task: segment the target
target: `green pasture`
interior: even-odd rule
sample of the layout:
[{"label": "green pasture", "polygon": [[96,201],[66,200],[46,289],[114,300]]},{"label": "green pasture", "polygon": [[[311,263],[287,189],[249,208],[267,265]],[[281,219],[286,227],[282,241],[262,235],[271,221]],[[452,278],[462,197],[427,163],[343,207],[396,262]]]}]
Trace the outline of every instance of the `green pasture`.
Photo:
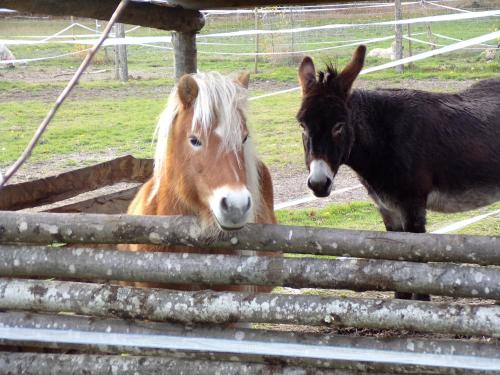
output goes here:
[{"label": "green pasture", "polygon": [[[281,210],[277,211],[277,217],[279,222],[284,224],[328,227],[332,227],[344,229],[382,231],[386,230],[385,229],[382,219],[373,203],[369,202],[354,202],[350,203],[345,203],[333,204],[321,209],[307,209]],[[431,232],[458,221],[483,214],[491,211],[500,209],[500,202],[487,207],[476,210],[466,212],[451,214],[447,214],[437,213],[429,211],[427,217],[427,231]],[[500,235],[500,214],[491,217],[452,233],[463,234],[476,234],[497,236]]]},{"label": "green pasture", "polygon": [[[132,79],[125,84],[111,79],[97,80],[83,78],[75,94],[86,94],[72,97],[64,104],[30,161],[48,164],[57,161],[58,167],[77,167],[103,160],[99,155],[111,150],[118,155],[130,153],[138,157],[151,157],[153,153],[152,136],[157,119],[165,105],[167,94],[174,82],[172,75],[173,57],[171,52],[132,45],[129,50],[129,69]],[[80,64],[82,55],[46,61],[18,67],[13,70],[0,70],[0,167],[4,168],[18,156],[49,109],[58,92],[66,84],[65,80],[52,80],[52,76],[63,70],[71,70]],[[275,169],[303,168],[303,158],[300,131],[294,118],[300,101],[299,93],[295,92],[250,102],[249,119],[260,155],[264,161]],[[406,68],[402,75],[392,69],[365,75],[361,79],[404,84],[406,79],[441,79],[445,88],[447,80],[467,80],[500,76],[500,59],[487,63],[477,50],[467,50],[424,60]],[[346,204],[334,204],[322,209],[281,210],[277,214],[280,222],[288,224],[323,226],[354,229],[383,230],[382,221],[373,204],[366,202],[353,202]],[[370,38],[391,35],[391,28],[370,28],[368,29],[350,29],[313,33],[306,38],[297,37],[292,41],[290,35],[261,38],[260,50],[280,52],[292,49],[299,51],[325,47],[324,41]],[[246,45],[230,46],[199,45],[199,68],[204,71],[217,70],[227,74],[245,69],[254,72],[254,56],[237,57],[216,55],[215,52],[254,52],[254,40],[251,36],[231,39],[219,38],[211,41]],[[258,73],[252,75],[252,80],[267,86],[265,90],[258,85],[252,96],[274,91],[273,86],[290,87],[296,84],[296,68],[299,58],[267,56],[259,58]],[[32,22],[12,19],[0,21],[0,39],[26,35],[49,35],[69,25],[69,20],[52,20]],[[499,17],[479,20],[432,24],[432,32],[465,39],[500,29]],[[48,56],[79,51],[86,46],[51,43],[43,46],[16,46],[11,49],[18,58]],[[427,230],[432,231],[453,222],[491,210],[500,208],[500,203],[477,211],[448,215],[429,213]],[[354,47],[350,47],[310,53],[321,67],[327,61],[341,68],[348,61]],[[209,21],[203,33],[223,32],[253,27],[253,18],[236,20],[216,18]],[[494,235],[500,235],[500,218],[492,217],[464,229],[459,233]],[[296,26],[312,26],[333,23],[347,23],[345,18],[313,18],[300,21]],[[113,69],[113,64],[101,51],[92,69]],[[163,31],[141,28],[131,36],[170,35]],[[348,22],[371,22],[388,16],[364,14]],[[429,41],[424,24],[412,28],[411,33],[420,39]],[[19,79],[23,72],[39,74],[39,80]],[[428,50],[428,46],[413,43],[413,54]],[[366,66],[375,66],[387,61],[368,57]],[[389,47],[388,42],[372,43],[370,47]],[[451,42],[435,37],[434,42],[447,44]],[[90,27],[96,26],[93,22],[78,21]],[[273,27],[285,27],[287,19],[281,25],[278,21]],[[112,59],[113,50],[107,51]],[[409,46],[405,41],[405,54]],[[88,33],[79,29],[76,33]]]},{"label": "green pasture", "polygon": [[[319,51],[314,49],[335,47],[337,41],[367,39],[393,35],[392,27],[347,28],[294,34],[274,34],[259,37],[259,51],[275,53],[294,51],[307,51],[290,56],[259,56],[258,73],[254,78],[291,82],[295,81],[297,64],[303,54],[310,54],[320,63],[328,61],[342,67],[352,55],[353,46]],[[439,56],[418,62],[407,68],[403,75],[396,73],[391,69],[367,75],[365,79],[410,78],[469,79],[497,76],[500,69],[500,57],[490,63],[486,61],[480,50],[470,49]],[[244,56],[222,55],[226,53],[253,53],[255,49],[255,35],[227,38],[208,38],[199,40],[199,69],[204,70],[217,70],[223,72],[232,72],[244,69],[254,71],[254,56]],[[128,46],[129,73],[135,77],[161,70],[165,75],[173,75],[173,51],[154,49],[142,46]],[[496,17],[480,19],[434,23],[430,24],[432,33],[463,39],[467,39],[500,29],[500,20]],[[52,34],[69,25],[69,20],[44,20],[36,22],[16,19],[7,19],[0,22],[0,38],[5,38]],[[366,23],[393,18],[391,13],[369,14],[360,13],[355,15],[331,14],[326,17],[318,16],[297,20],[293,27],[319,26],[329,24]],[[28,58],[75,53],[90,46],[81,44],[61,44],[56,41],[43,45],[16,45],[11,48],[17,58]],[[209,19],[201,34],[219,33],[253,28],[253,18],[216,17]],[[70,69],[76,67],[82,59],[82,53],[66,57],[33,63],[22,69]],[[435,35],[429,36],[426,24],[411,25],[411,35],[424,41],[445,44],[453,43]],[[108,54],[101,52],[96,59],[95,68],[113,68],[113,47],[108,47]],[[141,27],[130,36],[170,36],[169,32]],[[290,27],[290,19],[285,17],[265,21],[267,26],[278,29]],[[412,55],[429,50],[428,45],[412,42]],[[390,46],[391,40],[368,44],[369,48],[386,48]],[[387,61],[368,57],[366,66],[375,66]],[[406,16],[416,17],[430,14],[418,11]],[[92,28],[96,25],[88,21],[78,21]],[[80,29],[75,29],[76,34],[92,32]],[[409,43],[405,41],[405,56],[409,51]],[[226,45],[202,44],[207,43],[222,43]],[[494,45],[500,41],[490,41]],[[405,26],[404,33],[409,32]]]}]

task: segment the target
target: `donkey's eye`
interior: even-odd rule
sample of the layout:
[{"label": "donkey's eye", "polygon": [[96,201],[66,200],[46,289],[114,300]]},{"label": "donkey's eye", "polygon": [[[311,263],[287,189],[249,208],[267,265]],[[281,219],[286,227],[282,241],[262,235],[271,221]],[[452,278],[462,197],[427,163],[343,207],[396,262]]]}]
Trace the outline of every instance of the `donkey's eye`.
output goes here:
[{"label": "donkey's eye", "polygon": [[194,147],[201,147],[202,145],[201,141],[196,137],[194,136],[190,136],[189,139],[190,144]]},{"label": "donkey's eye", "polygon": [[243,140],[243,145],[248,139],[248,135],[246,135]]}]

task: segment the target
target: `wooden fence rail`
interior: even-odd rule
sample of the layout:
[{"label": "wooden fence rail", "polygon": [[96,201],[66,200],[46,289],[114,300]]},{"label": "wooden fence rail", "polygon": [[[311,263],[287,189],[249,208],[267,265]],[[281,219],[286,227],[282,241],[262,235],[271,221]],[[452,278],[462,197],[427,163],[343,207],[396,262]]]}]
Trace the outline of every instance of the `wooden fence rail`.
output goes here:
[{"label": "wooden fence rail", "polygon": [[[451,374],[493,374],[499,371],[500,306],[490,300],[500,300],[500,238],[494,237],[369,232],[286,226],[250,224],[243,229],[214,238],[207,236],[201,224],[191,217],[174,217],[8,212],[0,212],[0,311],[0,336],[0,368],[8,373],[52,373],[54,368],[69,373],[105,373],[112,369],[124,374],[139,368],[152,372],[162,368],[188,372],[251,374],[274,371],[283,374],[376,372]],[[204,287],[233,284],[363,290],[391,290],[457,297],[490,299],[480,304],[423,302],[387,299],[337,298],[314,295],[237,293],[205,290],[193,292],[128,287],[101,283],[118,280],[127,282],[192,283]],[[137,243],[293,253],[357,257],[332,259],[203,254],[139,253],[117,251],[112,244]],[[413,337],[387,339],[309,335],[230,327],[235,324],[246,326],[250,323],[283,324],[297,326],[326,326],[336,330],[348,329],[426,333],[431,336],[424,339]],[[13,346],[52,349],[54,353],[14,353],[7,350]],[[435,340],[435,334],[475,337],[471,340]],[[31,280],[35,277],[71,279],[80,281]],[[107,244],[111,249],[91,248],[85,244]],[[52,243],[82,244],[78,247],[56,247]],[[85,316],[50,315],[62,312]],[[79,354],[63,354],[69,350]]]},{"label": "wooden fence rail", "polygon": [[160,244],[169,245],[186,245],[196,247],[209,247],[240,250],[246,249],[275,252],[297,253],[420,262],[445,262],[468,263],[483,265],[500,265],[500,237],[422,234],[341,230],[334,229],[275,225],[248,224],[243,230],[226,234],[225,238],[215,239],[204,234],[198,222],[193,217],[109,215],[11,212],[0,211],[0,243],[19,242],[44,244],[56,242],[69,243],[97,243],[101,244],[120,243]]},{"label": "wooden fence rail", "polygon": [[185,324],[203,323],[214,324],[223,324],[239,322],[314,325],[329,325],[362,328],[408,330],[423,332],[500,337],[500,305],[454,305],[398,300],[381,300],[357,298],[328,298],[315,295],[297,295],[214,292],[209,290],[192,292],[183,292],[160,289],[151,289],[122,287],[106,284],[11,279],[0,279],[0,310],[24,310],[54,312],[67,311],[85,315],[179,322]]},{"label": "wooden fence rail", "polygon": [[[34,347],[47,347],[53,350],[93,352],[100,355],[95,357],[102,363],[108,363],[104,355],[126,354],[126,358],[133,356],[140,358],[163,357],[165,361],[171,360],[172,372],[175,368],[184,369],[192,360],[193,366],[204,363],[209,373],[217,373],[219,366],[240,371],[274,370],[278,373],[302,374],[309,373],[331,373],[332,369],[385,372],[392,371],[399,373],[452,373],[457,374],[488,373],[500,370],[500,352],[497,344],[474,341],[450,340],[408,337],[404,338],[379,338],[324,334],[310,334],[238,328],[224,328],[220,326],[194,326],[189,327],[168,323],[146,322],[133,322],[129,320],[91,318],[71,315],[50,315],[15,312],[0,313],[0,343],[10,345],[22,345]],[[43,368],[45,359],[56,366],[59,360],[65,366],[81,357],[63,357],[30,357]],[[240,367],[235,361],[245,362],[244,367]],[[16,358],[9,356],[4,356],[8,361]],[[110,357],[109,362],[114,363],[116,357]],[[17,330],[23,331],[14,338]],[[261,367],[272,365],[277,367]]]},{"label": "wooden fence rail", "polygon": [[207,287],[214,285],[267,285],[297,288],[347,289],[357,291],[375,290],[409,292],[458,297],[480,298],[500,300],[500,268],[437,263],[423,263],[362,259],[322,259],[267,257],[263,256],[253,257],[223,255],[159,253],[142,253],[111,250],[72,248],[59,248],[19,245],[0,245],[0,277],[49,277],[86,280],[115,280],[175,284],[201,284]]}]

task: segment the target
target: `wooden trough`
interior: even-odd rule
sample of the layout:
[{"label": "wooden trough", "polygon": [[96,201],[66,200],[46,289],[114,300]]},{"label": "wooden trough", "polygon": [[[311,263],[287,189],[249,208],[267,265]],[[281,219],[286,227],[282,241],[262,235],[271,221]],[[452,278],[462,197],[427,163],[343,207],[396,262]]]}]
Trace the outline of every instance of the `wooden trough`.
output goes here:
[{"label": "wooden trough", "polygon": [[[166,372],[244,374],[285,373],[289,374],[378,372],[389,373],[497,373],[500,369],[500,307],[492,302],[500,300],[500,238],[490,237],[370,232],[253,224],[216,241],[205,238],[196,220],[188,217],[147,217],[122,215],[138,186],[66,204],[58,201],[120,182],[141,184],[152,174],[152,162],[127,156],[104,163],[36,181],[9,186],[0,195],[0,255],[0,343],[5,349],[0,354],[0,367],[4,373],[42,374],[63,373],[121,374]],[[442,303],[353,297],[349,298],[301,294],[258,294],[209,291],[210,286],[225,284],[272,285],[282,287],[414,292],[451,297],[485,299],[480,303],[470,304],[466,301]],[[119,243],[144,243],[274,251],[315,255],[341,256],[337,258],[287,258],[220,255],[119,252],[112,248]],[[193,283],[206,285],[208,290],[195,292],[135,288],[116,285],[118,280],[163,283]],[[373,333],[367,337],[338,334],[353,331]],[[26,352],[16,353],[6,350],[13,347],[24,347]],[[68,248],[50,244],[81,244]],[[102,249],[91,248],[94,244],[108,244]],[[326,326],[337,334],[324,334]],[[257,329],[248,328],[248,323],[258,324]]]}]

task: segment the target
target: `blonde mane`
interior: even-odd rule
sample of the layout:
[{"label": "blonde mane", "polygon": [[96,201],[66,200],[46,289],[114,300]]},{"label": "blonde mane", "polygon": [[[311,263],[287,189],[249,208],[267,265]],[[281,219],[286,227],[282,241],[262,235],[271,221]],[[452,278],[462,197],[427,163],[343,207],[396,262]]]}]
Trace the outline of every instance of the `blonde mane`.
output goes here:
[{"label": "blonde mane", "polygon": [[[192,75],[198,86],[198,94],[193,106],[193,113],[192,128],[193,132],[201,132],[206,135],[215,130],[221,139],[221,151],[231,151],[236,152],[240,150],[243,136],[242,127],[246,119],[247,99],[247,90],[232,79],[214,71],[209,73],[198,73]],[[168,145],[172,127],[180,108],[180,100],[175,86],[169,97],[167,106],[160,116],[155,132],[156,146],[154,165],[154,187],[150,196],[150,200],[157,194],[161,181],[161,177],[164,172]],[[245,164],[247,179],[247,187],[251,194],[254,201],[254,217],[260,206],[261,196],[257,157],[250,137],[244,145]]]}]

